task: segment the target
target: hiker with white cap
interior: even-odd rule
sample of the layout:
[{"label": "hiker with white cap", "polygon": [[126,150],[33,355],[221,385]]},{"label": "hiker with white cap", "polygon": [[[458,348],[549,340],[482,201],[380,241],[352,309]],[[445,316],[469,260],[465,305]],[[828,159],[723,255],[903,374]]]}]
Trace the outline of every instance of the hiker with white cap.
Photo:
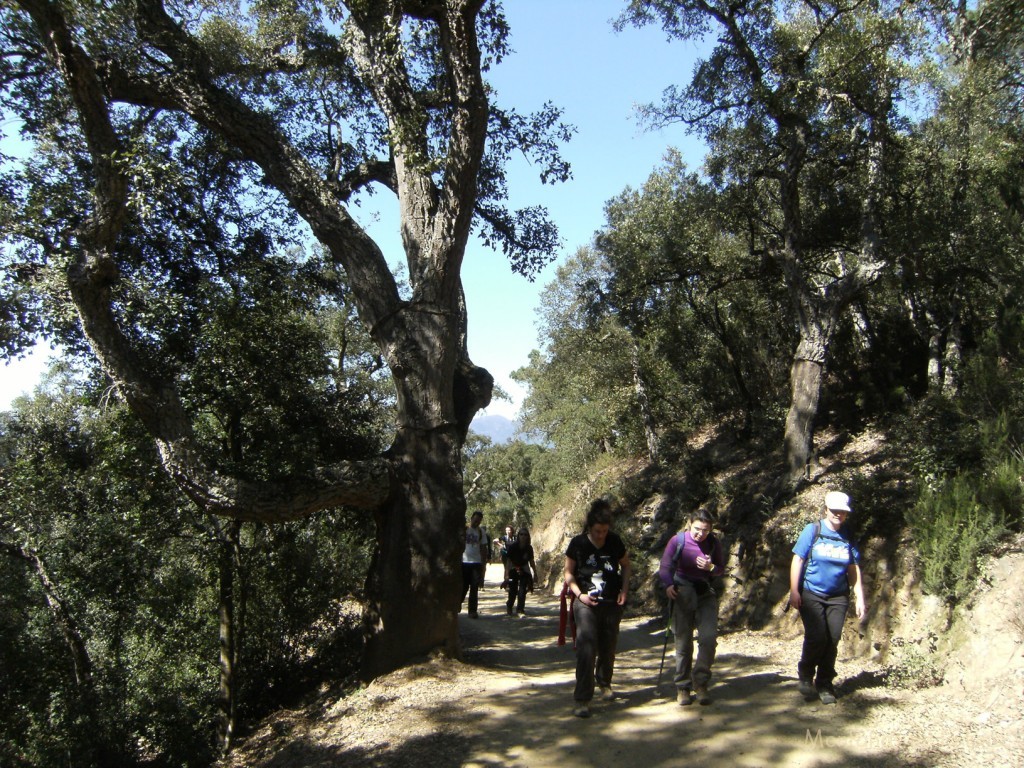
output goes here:
[{"label": "hiker with white cap", "polygon": [[799,610],[804,629],[802,652],[798,667],[799,691],[808,701],[817,698],[824,704],[834,704],[837,698],[833,682],[836,675],[835,665],[839,642],[849,606],[851,588],[854,594],[856,615],[863,620],[866,608],[863,584],[860,569],[860,554],[850,536],[845,522],[851,510],[849,495],[839,491],[830,491],[825,496],[825,514],[823,519],[806,525],[794,546],[790,574],[790,592],[789,605]]}]

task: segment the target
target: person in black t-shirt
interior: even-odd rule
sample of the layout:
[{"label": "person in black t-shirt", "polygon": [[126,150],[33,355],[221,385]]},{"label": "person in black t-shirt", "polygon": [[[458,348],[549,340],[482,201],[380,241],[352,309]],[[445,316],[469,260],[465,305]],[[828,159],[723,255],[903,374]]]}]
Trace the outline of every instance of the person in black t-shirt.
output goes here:
[{"label": "person in black t-shirt", "polygon": [[591,503],[583,531],[569,542],[565,554],[564,577],[567,587],[575,597],[573,611],[576,627],[576,649],[577,659],[573,714],[578,717],[588,717],[596,683],[602,699],[608,701],[615,697],[611,686],[619,627],[628,592],[631,567],[628,553],[621,538],[610,530],[615,508],[607,498],[600,498]]},{"label": "person in black t-shirt", "polygon": [[525,600],[527,591],[532,591],[533,585],[536,578],[537,570],[529,531],[522,527],[518,532],[515,539],[508,547],[505,559],[504,585],[508,588],[507,614],[512,615],[514,603],[516,606],[516,613],[521,616],[525,614]]}]

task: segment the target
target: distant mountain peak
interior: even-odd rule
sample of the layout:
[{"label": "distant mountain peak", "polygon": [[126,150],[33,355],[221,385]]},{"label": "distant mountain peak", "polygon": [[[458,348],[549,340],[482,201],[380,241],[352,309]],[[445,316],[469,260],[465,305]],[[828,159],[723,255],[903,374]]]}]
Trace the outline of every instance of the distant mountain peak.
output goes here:
[{"label": "distant mountain peak", "polygon": [[488,437],[495,443],[501,443],[509,441],[517,431],[517,423],[498,414],[490,415],[478,415],[471,423],[470,429],[477,434]]}]

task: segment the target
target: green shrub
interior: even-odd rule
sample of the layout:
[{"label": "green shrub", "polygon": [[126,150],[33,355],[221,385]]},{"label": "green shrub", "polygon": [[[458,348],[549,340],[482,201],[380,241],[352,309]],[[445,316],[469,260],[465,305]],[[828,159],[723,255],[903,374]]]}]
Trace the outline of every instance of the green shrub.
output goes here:
[{"label": "green shrub", "polygon": [[1016,531],[1020,531],[1024,504],[1024,461],[1018,453],[997,464],[986,473],[978,489],[979,497],[983,504],[997,512],[1004,528]]},{"label": "green shrub", "polygon": [[921,558],[924,589],[956,604],[970,592],[976,580],[979,560],[1006,531],[1007,510],[999,502],[1009,497],[1005,484],[1005,469],[976,478],[966,475],[958,475],[933,487],[924,487],[918,500],[908,515]]},{"label": "green shrub", "polygon": [[895,688],[916,689],[932,687],[941,683],[943,678],[943,671],[935,664],[937,641],[937,637],[932,633],[920,644],[908,642],[898,637],[892,640],[893,656],[891,662],[884,668],[884,678],[887,684]]}]

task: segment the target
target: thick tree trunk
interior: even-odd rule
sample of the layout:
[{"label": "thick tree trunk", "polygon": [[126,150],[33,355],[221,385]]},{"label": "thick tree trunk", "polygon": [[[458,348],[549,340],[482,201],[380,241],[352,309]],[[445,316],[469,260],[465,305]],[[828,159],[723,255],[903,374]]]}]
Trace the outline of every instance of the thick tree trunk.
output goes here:
[{"label": "thick tree trunk", "polygon": [[814,422],[818,411],[825,364],[828,358],[830,341],[837,318],[843,306],[832,304],[823,311],[810,302],[805,302],[801,317],[800,338],[794,356],[790,374],[791,400],[784,433],[785,467],[788,482],[795,483],[807,475],[809,462],[813,449]]},{"label": "thick tree trunk", "polygon": [[400,427],[387,456],[392,467],[393,488],[388,502],[375,508],[377,547],[368,578],[364,625],[366,644],[361,674],[368,680],[432,652],[459,656],[457,618],[461,595],[461,557],[466,514],[462,467],[462,448],[473,414],[490,402],[493,379],[487,371],[472,364],[466,350],[466,319],[458,290],[451,298],[451,311],[411,309],[396,319],[396,326],[406,330],[400,354],[390,358],[398,393]]},{"label": "thick tree trunk", "polygon": [[817,361],[798,358],[792,364],[790,377],[791,389],[791,404],[786,420],[784,441],[786,458],[786,466],[788,477],[794,481],[806,476],[808,472],[808,465],[813,449],[813,430],[819,404],[823,370],[823,364]]},{"label": "thick tree trunk", "polygon": [[458,657],[459,653],[457,623],[461,592],[461,540],[459,534],[465,527],[466,507],[462,486],[461,441],[454,426],[427,431],[402,429],[391,451],[395,465],[398,486],[390,503],[377,510],[377,548],[367,581],[367,607],[364,615],[366,643],[362,671],[364,679],[371,679],[435,651]]},{"label": "thick tree trunk", "polygon": [[[837,322],[858,291],[875,279],[882,268],[879,252],[878,203],[875,190],[869,190],[865,200],[861,236],[861,257],[856,265],[822,290],[804,274],[798,175],[805,155],[805,141],[801,132],[795,132],[787,162],[788,173],[783,175],[781,199],[785,217],[785,246],[777,256],[796,312],[800,329],[800,338],[790,373],[791,399],[784,435],[785,465],[788,480],[793,483],[808,475],[813,446],[814,422],[818,412],[824,369],[829,356],[829,345]],[[880,178],[887,130],[884,121],[873,121],[867,164],[869,178]]]}]

